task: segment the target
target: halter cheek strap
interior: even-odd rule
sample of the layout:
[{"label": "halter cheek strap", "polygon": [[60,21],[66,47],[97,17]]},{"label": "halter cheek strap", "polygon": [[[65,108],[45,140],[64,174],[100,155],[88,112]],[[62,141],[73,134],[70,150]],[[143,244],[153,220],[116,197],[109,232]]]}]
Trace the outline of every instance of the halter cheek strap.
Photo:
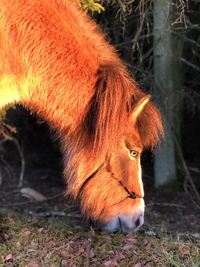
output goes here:
[{"label": "halter cheek strap", "polygon": [[102,163],[88,178],[84,181],[79,191],[78,196],[80,196],[83,190],[83,189],[88,182],[97,174],[103,165]]}]

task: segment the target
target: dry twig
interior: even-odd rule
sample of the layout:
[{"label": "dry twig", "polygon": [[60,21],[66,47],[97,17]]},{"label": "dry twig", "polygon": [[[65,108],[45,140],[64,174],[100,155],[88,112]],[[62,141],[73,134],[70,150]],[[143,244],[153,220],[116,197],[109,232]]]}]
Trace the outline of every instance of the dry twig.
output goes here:
[{"label": "dry twig", "polygon": [[86,265],[84,266],[89,267],[90,267],[90,256],[92,245],[92,239],[95,233],[93,228],[91,225],[90,228],[88,232],[87,244],[86,251]]},{"label": "dry twig", "polygon": [[169,207],[173,207],[185,209],[186,207],[184,205],[173,203],[160,203],[156,202],[158,203],[151,203],[147,204],[147,208],[153,206],[158,206]]},{"label": "dry twig", "polygon": [[[175,136],[174,138],[178,153],[178,155],[182,164],[183,170],[185,174],[184,188],[185,192],[189,195],[197,207],[200,209],[200,195],[197,188],[196,187],[190,173],[189,169],[185,160],[180,146]],[[189,187],[190,184],[190,189]]]},{"label": "dry twig", "polygon": [[22,187],[23,185],[24,178],[25,166],[25,161],[23,152],[18,141],[15,137],[12,137],[11,141],[14,143],[18,151],[20,157],[21,163],[21,170],[19,180],[18,187]]}]

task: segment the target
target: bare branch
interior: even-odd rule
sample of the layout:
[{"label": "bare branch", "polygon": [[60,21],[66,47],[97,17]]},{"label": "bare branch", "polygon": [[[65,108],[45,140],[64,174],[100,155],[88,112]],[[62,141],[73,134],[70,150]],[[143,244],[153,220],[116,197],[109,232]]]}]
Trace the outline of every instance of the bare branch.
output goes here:
[{"label": "bare branch", "polygon": [[22,187],[24,178],[25,166],[25,162],[24,155],[21,148],[19,143],[17,139],[14,137],[12,137],[11,141],[14,143],[18,151],[21,161],[21,170],[19,180],[18,187]]},{"label": "bare branch", "polygon": [[[174,137],[175,143],[176,143],[176,147],[178,152],[178,155],[181,161],[184,173],[185,173],[185,177],[184,186],[185,191],[191,198],[199,209],[200,209],[200,195],[197,189],[191,176],[190,172],[183,155],[182,150],[180,146],[176,137]],[[190,184],[190,189],[189,187]],[[191,190],[192,192],[189,191]]]},{"label": "bare branch", "polygon": [[184,58],[182,57],[181,56],[180,61],[181,61],[190,67],[194,69],[199,72],[200,72],[200,68],[195,65]]}]

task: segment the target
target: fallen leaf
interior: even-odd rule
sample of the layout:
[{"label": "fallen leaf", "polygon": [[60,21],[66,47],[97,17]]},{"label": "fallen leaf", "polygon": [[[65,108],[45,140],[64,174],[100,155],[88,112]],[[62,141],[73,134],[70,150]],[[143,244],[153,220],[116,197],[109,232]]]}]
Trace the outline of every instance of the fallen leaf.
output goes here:
[{"label": "fallen leaf", "polygon": [[63,267],[69,267],[69,265],[66,260],[62,260],[60,266]]},{"label": "fallen leaf", "polygon": [[120,251],[115,251],[115,258],[117,261],[121,261],[121,260],[126,258],[124,254]]},{"label": "fallen leaf", "polygon": [[122,249],[126,251],[131,249],[132,247],[133,249],[133,245],[129,244],[127,244],[123,246]]},{"label": "fallen leaf", "polygon": [[60,252],[60,256],[63,258],[67,258],[67,257],[69,254],[70,253],[66,250],[63,250]]},{"label": "fallen leaf", "polygon": [[3,237],[5,240],[9,240],[10,236],[9,235],[5,233],[4,235],[3,233]]},{"label": "fallen leaf", "polygon": [[13,255],[11,254],[9,254],[5,256],[5,261],[9,261],[13,259]]},{"label": "fallen leaf", "polygon": [[20,192],[22,195],[22,196],[35,201],[40,202],[45,201],[46,199],[46,197],[37,191],[31,188],[27,187],[28,188],[22,188],[20,191]]},{"label": "fallen leaf", "polygon": [[38,228],[37,230],[37,234],[38,232],[40,234],[44,232],[44,228],[40,227],[42,228]]},{"label": "fallen leaf", "polygon": [[49,240],[49,241],[45,243],[45,248],[51,248],[55,246],[56,244],[57,243],[53,240]]},{"label": "fallen leaf", "polygon": [[84,252],[84,248],[83,247],[79,247],[77,253],[78,256],[82,254]]},{"label": "fallen leaf", "polygon": [[7,262],[5,266],[3,267],[16,267],[16,265],[15,264],[11,262]]},{"label": "fallen leaf", "polygon": [[136,236],[135,236],[132,234],[128,234],[126,240],[127,241],[133,244],[137,243],[137,241]]},{"label": "fallen leaf", "polygon": [[24,266],[26,267],[39,267],[39,264],[35,261],[31,261]]},{"label": "fallen leaf", "polygon": [[144,244],[145,249],[149,251],[151,249],[152,245],[153,244],[149,241],[145,239],[143,242]]},{"label": "fallen leaf", "polygon": [[109,260],[105,262],[104,261],[104,266],[112,267],[116,267],[118,265],[116,261],[117,260]]},{"label": "fallen leaf", "polygon": [[31,231],[26,228],[25,228],[21,230],[20,235],[20,236],[24,237],[29,236],[31,232],[29,232]]},{"label": "fallen leaf", "polygon": [[20,247],[21,245],[21,244],[18,240],[16,243],[16,247]]},{"label": "fallen leaf", "polygon": [[142,263],[139,262],[135,264],[134,267],[142,267],[143,266]]},{"label": "fallen leaf", "polygon": [[108,251],[107,250],[107,254],[112,255],[114,255],[114,251],[112,250]]},{"label": "fallen leaf", "polygon": [[183,259],[188,257],[190,254],[190,249],[186,247],[183,247],[180,251],[180,255],[182,259],[183,257]]},{"label": "fallen leaf", "polygon": [[90,249],[90,253],[89,254],[90,258],[92,258],[96,255],[95,254],[93,249]]}]

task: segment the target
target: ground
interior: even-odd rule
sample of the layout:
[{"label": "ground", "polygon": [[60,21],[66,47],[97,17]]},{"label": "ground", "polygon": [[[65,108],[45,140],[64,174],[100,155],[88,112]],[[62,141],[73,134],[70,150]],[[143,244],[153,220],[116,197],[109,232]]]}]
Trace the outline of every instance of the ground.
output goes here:
[{"label": "ground", "polygon": [[96,233],[92,230],[88,231],[76,226],[70,227],[60,222],[49,224],[43,221],[33,220],[15,213],[5,213],[1,213],[0,236],[0,266],[12,267],[16,266],[29,267],[54,267],[59,266],[64,267],[87,266],[99,267],[97,266],[122,267],[135,267],[172,266],[182,267],[187,266],[196,267],[200,267],[200,248],[198,243],[190,240],[183,240],[169,236],[148,236],[142,233],[125,235],[121,234]]}]

